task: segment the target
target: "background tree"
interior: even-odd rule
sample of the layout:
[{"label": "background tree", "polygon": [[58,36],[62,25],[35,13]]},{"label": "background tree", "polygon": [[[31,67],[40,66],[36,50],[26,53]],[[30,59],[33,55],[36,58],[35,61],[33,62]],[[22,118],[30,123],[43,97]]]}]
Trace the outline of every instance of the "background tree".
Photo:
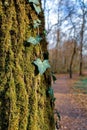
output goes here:
[{"label": "background tree", "polygon": [[80,64],[79,75],[82,75],[83,59],[83,52],[84,40],[83,42],[84,38],[84,33],[86,21],[87,9],[86,5],[85,4],[84,0],[80,1],[79,3],[82,14],[81,12],[82,21],[81,24],[80,37]]},{"label": "background tree", "polygon": [[[72,68],[74,57],[76,53],[76,48],[77,44],[75,40],[72,40],[70,44],[73,44],[73,46],[71,46],[72,48],[71,61],[70,59],[69,72],[70,78],[72,78]],[[70,50],[71,50],[71,49],[70,48]]]},{"label": "background tree", "polygon": [[[62,49],[64,49],[63,45],[65,43],[65,41],[72,41],[72,39],[75,39],[76,42],[76,48],[78,48],[78,49],[76,49],[76,56],[73,56],[73,58],[77,59],[77,61],[76,62],[77,64],[76,64],[73,62],[74,65],[76,65],[76,66],[74,66],[75,69],[73,69],[79,72],[79,75],[82,75],[82,69],[84,69],[83,63],[84,59],[83,60],[84,56],[86,53],[87,52],[86,44],[87,44],[86,40],[87,42],[86,35],[87,35],[86,25],[87,26],[87,5],[86,5],[86,1],[85,0],[76,0],[76,1],[70,0],[69,2],[68,0],[65,1],[64,0],[58,1],[58,3],[57,4],[54,3],[55,4],[56,11],[55,12],[57,13],[58,16],[57,16],[58,19],[57,19],[56,24],[54,24],[50,27],[51,28],[51,31],[50,34],[48,35],[48,40],[50,42],[50,47],[52,49],[53,47],[54,51],[50,50],[49,51],[51,55],[53,55],[53,57],[52,58],[55,59],[56,62],[55,62],[55,64],[54,63],[52,63],[52,59],[50,59],[52,65],[53,64],[53,66],[56,66],[56,67],[52,67],[55,68],[56,70],[53,70],[57,72],[58,70],[61,70],[60,68],[62,67],[64,68],[63,65],[64,65],[64,57],[60,58],[60,56],[56,56],[61,54],[58,53],[62,52]],[[60,33],[59,33],[59,36],[58,36],[58,29]],[[66,62],[68,62],[68,63],[65,64],[71,63],[65,60]],[[75,51],[74,51],[74,49],[73,49],[73,55]],[[56,54],[54,55],[54,51],[55,51]],[[61,44],[57,46],[57,42],[58,44]],[[64,72],[63,70],[64,70],[63,68],[62,71]],[[52,17],[52,14],[51,14],[51,17]],[[71,47],[72,47],[72,44],[71,44]],[[56,50],[58,50],[57,52]],[[76,56],[78,57],[76,58]],[[75,60],[73,59],[73,61]],[[80,69],[78,70],[78,68]],[[60,62],[60,63],[57,63]],[[64,69],[67,70],[67,69]],[[51,18],[50,19],[51,20]],[[52,53],[53,52],[53,54]],[[69,53],[68,54],[69,55]],[[77,70],[76,69],[77,68]]]},{"label": "background tree", "polygon": [[[43,12],[39,14],[36,12],[34,7],[32,3],[30,3],[26,0],[9,0],[5,1],[1,0],[0,3],[0,130],[38,130],[53,130],[54,128],[54,124],[53,109],[50,97],[47,96],[47,91],[49,86],[51,86],[50,76],[50,72],[49,68],[43,75],[38,74],[37,68],[32,64],[35,59],[40,57],[43,61],[45,57],[42,55],[47,53],[47,44],[45,40],[45,36],[43,36],[44,26],[44,21]],[[37,36],[37,34],[38,34],[43,37],[43,39],[40,44],[34,45],[27,42],[28,38]],[[38,29],[33,27],[33,22],[38,19],[41,20],[41,25]]]}]

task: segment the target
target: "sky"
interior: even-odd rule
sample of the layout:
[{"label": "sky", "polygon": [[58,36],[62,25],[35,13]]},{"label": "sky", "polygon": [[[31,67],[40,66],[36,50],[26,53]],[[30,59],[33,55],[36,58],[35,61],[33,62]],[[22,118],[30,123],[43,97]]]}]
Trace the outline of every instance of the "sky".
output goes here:
[{"label": "sky", "polygon": [[[58,15],[57,10],[58,6],[57,8],[58,2],[58,0],[46,0],[45,7],[43,5],[43,8],[45,8],[45,27],[47,31],[51,28],[51,26],[57,23],[58,21]],[[53,29],[48,35],[47,39],[48,39],[49,44],[48,48],[50,48],[55,47],[56,43],[55,41],[54,43],[54,38],[56,38],[55,33],[54,31],[53,33]],[[42,0],[43,2],[45,1],[43,0]]]},{"label": "sky", "polygon": [[[46,8],[47,8],[45,12],[46,13],[45,18],[46,16],[46,21],[48,18],[47,19],[48,16],[49,15],[49,19],[50,25],[51,26],[56,23],[57,23],[58,16],[57,11],[58,6],[57,8],[58,2],[58,0],[53,1],[55,0],[47,0],[46,4]],[[46,29],[48,27],[47,24],[47,22],[46,23]],[[48,10],[50,10],[49,14],[48,13]]]},{"label": "sky", "polygon": [[[59,0],[46,0],[45,7],[42,8],[45,8],[45,27],[47,31],[55,24],[58,23],[58,4]],[[73,23],[76,24],[76,31],[79,32],[81,21],[82,23],[81,19],[82,21],[81,17],[78,17],[74,14],[81,15],[82,13],[82,12],[80,8],[79,9],[80,4],[79,6],[78,1],[84,1],[82,0],[68,0],[68,3],[69,4],[67,4],[66,3],[67,0],[63,1],[63,3],[59,11],[60,11],[59,15],[59,19],[66,17],[68,14],[67,6],[70,8],[72,7],[73,9],[72,5],[74,4],[74,8],[75,12],[73,12],[72,19]],[[61,29],[63,34],[64,32],[65,34],[65,38],[67,38],[69,37],[70,34],[72,38],[73,36],[73,34],[74,30],[70,31],[69,29],[73,26],[72,25],[68,23],[70,23],[70,19],[63,21],[62,24]],[[47,47],[51,48],[55,47],[56,43],[56,38],[57,34],[56,36],[55,31],[57,28],[58,27],[54,28],[52,28],[52,30],[48,35],[47,40],[48,38],[49,46]],[[84,0],[86,6],[87,8],[87,0]],[[64,1],[65,2],[65,3],[64,5]],[[86,34],[87,36],[87,31]],[[45,0],[41,0],[43,1]],[[66,4],[66,5],[65,7],[65,5]],[[64,40],[64,37],[63,38]]]}]

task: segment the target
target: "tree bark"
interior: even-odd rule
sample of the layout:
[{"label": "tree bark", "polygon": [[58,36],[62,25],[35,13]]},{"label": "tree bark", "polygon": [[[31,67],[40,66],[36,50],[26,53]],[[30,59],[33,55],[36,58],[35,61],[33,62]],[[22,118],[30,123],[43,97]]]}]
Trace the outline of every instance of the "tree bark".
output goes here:
[{"label": "tree bark", "polygon": [[69,71],[70,78],[72,78],[72,68],[74,57],[76,53],[76,41],[73,41],[74,45],[73,52],[71,58],[70,64]]},{"label": "tree bark", "polygon": [[[80,34],[80,39],[81,37],[80,44],[80,64],[79,73],[80,77],[82,74],[83,60],[83,53],[82,55],[83,51],[83,43],[84,33],[85,21],[85,17],[86,13],[84,7],[84,6],[80,9],[82,9],[82,22]],[[84,4],[84,0],[83,0],[83,4]]]},{"label": "tree bark", "polygon": [[36,36],[38,32],[37,33],[37,29],[32,28],[32,21],[38,18],[42,21],[42,24],[40,28],[40,33],[42,33],[44,29],[44,20],[43,13],[39,15],[37,15],[32,5],[26,0],[1,0],[0,3],[0,130],[53,130],[54,128],[54,124],[53,109],[51,106],[49,97],[47,97],[46,92],[48,88],[51,84],[50,77],[50,70],[46,70],[48,71],[43,75],[37,74],[35,72],[35,66],[31,63],[36,59],[34,58],[39,57],[44,60],[43,53],[47,52],[47,44],[45,40],[45,37],[44,39],[40,45],[35,46],[31,44],[28,46],[26,46],[25,42],[28,37],[32,36]]}]

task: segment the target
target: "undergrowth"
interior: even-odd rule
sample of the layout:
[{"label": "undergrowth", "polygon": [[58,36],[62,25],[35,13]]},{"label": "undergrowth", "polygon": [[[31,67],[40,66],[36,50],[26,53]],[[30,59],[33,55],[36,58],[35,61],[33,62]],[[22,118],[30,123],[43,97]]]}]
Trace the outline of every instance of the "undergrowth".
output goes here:
[{"label": "undergrowth", "polygon": [[76,82],[74,85],[74,87],[73,87],[76,92],[80,93],[87,94],[87,77],[82,77],[77,81]]}]

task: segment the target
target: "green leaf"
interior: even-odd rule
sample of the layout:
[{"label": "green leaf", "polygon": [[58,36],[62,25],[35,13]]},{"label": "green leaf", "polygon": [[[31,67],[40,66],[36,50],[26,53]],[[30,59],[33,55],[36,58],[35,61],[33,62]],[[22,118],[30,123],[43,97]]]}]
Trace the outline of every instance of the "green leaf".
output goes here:
[{"label": "green leaf", "polygon": [[57,111],[57,115],[60,122],[61,118],[60,113]]},{"label": "green leaf", "polygon": [[48,89],[48,93],[51,98],[54,99],[54,92],[52,87],[49,87]]},{"label": "green leaf", "polygon": [[56,98],[54,96],[53,100],[55,103]]},{"label": "green leaf", "polygon": [[55,75],[52,75],[52,78],[54,82],[57,80],[57,79]]},{"label": "green leaf", "polygon": [[41,23],[41,20],[37,19],[37,22],[40,23]]},{"label": "green leaf", "polygon": [[36,37],[36,41],[40,42],[42,40],[42,36],[41,38],[38,34]]},{"label": "green leaf", "polygon": [[37,12],[38,15],[41,11],[41,10],[40,6],[33,4],[34,7],[36,12]]},{"label": "green leaf", "polygon": [[39,44],[42,39],[38,34],[36,37],[37,38],[31,37],[29,39],[28,37],[27,42],[34,44],[33,45]]},{"label": "green leaf", "polygon": [[39,42],[33,37],[31,37],[26,41],[33,44],[34,45],[38,44]]},{"label": "green leaf", "polygon": [[61,121],[61,117],[59,112],[56,108],[55,111],[55,113],[57,116],[59,120],[60,121]]},{"label": "green leaf", "polygon": [[39,0],[29,0],[27,1],[32,2],[36,12],[37,12],[38,15],[41,11]]},{"label": "green leaf", "polygon": [[41,21],[38,19],[36,20],[34,20],[33,23],[34,28],[38,28],[39,25],[41,25]]},{"label": "green leaf", "polygon": [[54,103],[56,99],[55,97],[52,97],[51,100],[52,103]]},{"label": "green leaf", "polygon": [[40,0],[28,0],[28,1],[38,5],[39,3],[40,5],[39,1]]},{"label": "green leaf", "polygon": [[43,31],[44,35],[47,35],[47,31],[45,30]]},{"label": "green leaf", "polygon": [[53,72],[51,72],[53,82],[55,82],[57,79]]},{"label": "green leaf", "polygon": [[50,64],[49,64],[48,60],[44,60],[43,62],[38,58],[33,62],[38,68],[38,70],[41,75],[45,72],[47,68],[50,68]]}]

